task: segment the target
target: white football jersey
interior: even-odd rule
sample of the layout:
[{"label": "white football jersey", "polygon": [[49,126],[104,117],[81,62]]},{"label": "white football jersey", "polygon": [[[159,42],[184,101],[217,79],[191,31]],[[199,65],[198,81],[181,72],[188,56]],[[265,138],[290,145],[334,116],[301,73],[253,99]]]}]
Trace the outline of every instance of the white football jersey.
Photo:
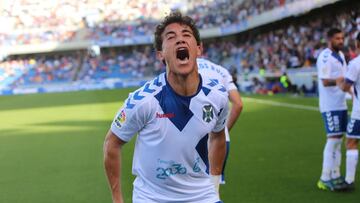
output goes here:
[{"label": "white football jersey", "polygon": [[353,84],[354,94],[353,106],[352,111],[351,118],[355,119],[360,120],[360,97],[359,93],[360,87],[360,55],[350,61],[349,65],[348,70],[345,76],[345,80],[350,83]]},{"label": "white football jersey", "polygon": [[206,75],[209,77],[213,78],[217,78],[221,84],[223,84],[227,91],[234,90],[238,89],[237,88],[233,81],[232,77],[228,70],[227,69],[208,60],[203,58],[198,58],[197,61],[199,73],[202,75]]},{"label": "white football jersey", "polygon": [[[228,70],[225,68],[206,59],[202,58],[197,58],[197,60],[198,70],[201,75],[205,75],[208,77],[215,78],[225,87],[228,92],[232,90],[236,90],[237,92],[237,88],[233,81],[232,77]],[[230,140],[230,136],[227,128],[225,129],[226,141],[229,142]]]},{"label": "white football jersey", "polygon": [[333,111],[340,110],[346,110],[347,108],[345,96],[346,94],[337,86],[325,87],[322,82],[322,79],[335,79],[339,77],[344,77],[346,70],[346,63],[345,58],[342,52],[337,53],[328,48],[327,48],[321,52],[317,60],[318,77],[319,97],[319,103],[320,111],[323,112]]},{"label": "white football jersey", "polygon": [[198,91],[194,96],[186,97],[178,95],[167,82],[165,72],[131,94],[115,117],[111,127],[112,132],[122,140],[127,142],[138,132],[134,154],[132,171],[136,178],[134,182],[133,203],[183,202],[192,203],[201,203],[218,202],[219,198],[210,177],[207,172],[208,168],[208,162],[206,154],[207,134],[211,132],[218,132],[225,128],[226,118],[228,111],[228,95],[224,86],[219,83],[217,79],[202,76]]}]

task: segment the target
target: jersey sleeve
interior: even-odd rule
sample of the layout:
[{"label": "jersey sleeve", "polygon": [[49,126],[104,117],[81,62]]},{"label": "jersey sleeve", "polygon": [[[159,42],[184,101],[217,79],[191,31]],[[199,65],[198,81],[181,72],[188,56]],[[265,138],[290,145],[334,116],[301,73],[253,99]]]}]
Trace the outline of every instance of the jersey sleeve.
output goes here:
[{"label": "jersey sleeve", "polygon": [[218,119],[216,124],[212,132],[218,132],[224,129],[226,125],[227,117],[229,109],[228,102],[228,97],[227,97],[223,99],[222,105],[219,112],[218,113]]},{"label": "jersey sleeve", "polygon": [[[318,59],[318,64],[317,62],[318,70],[318,77],[321,79],[332,79],[331,75],[332,71],[332,67],[330,61],[327,57],[322,56],[322,59]],[[326,58],[328,59],[325,59]]]},{"label": "jersey sleeve", "polygon": [[227,90],[227,91],[236,90],[237,90],[237,89],[236,85],[235,85],[232,77],[228,70],[227,70],[224,68],[226,70],[224,74],[225,74],[225,79],[224,83],[225,87]]},{"label": "jersey sleeve", "polygon": [[360,73],[359,69],[360,68],[355,65],[357,63],[352,63],[351,61],[348,67],[348,69],[345,75],[346,81],[350,83],[355,83],[353,82],[358,81],[359,77],[359,73]]},{"label": "jersey sleeve", "polygon": [[122,106],[115,116],[111,125],[111,130],[117,137],[126,142],[130,141],[132,137],[140,131],[144,126],[146,122],[146,112],[143,107],[144,106],[140,105],[130,108],[127,104],[127,103],[131,96],[130,96],[125,102],[123,106]]}]

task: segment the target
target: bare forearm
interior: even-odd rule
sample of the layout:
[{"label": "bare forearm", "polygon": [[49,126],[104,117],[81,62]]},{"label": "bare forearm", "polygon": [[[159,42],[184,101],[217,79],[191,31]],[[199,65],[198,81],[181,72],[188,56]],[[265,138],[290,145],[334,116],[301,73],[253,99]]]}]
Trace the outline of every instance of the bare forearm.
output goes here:
[{"label": "bare forearm", "polygon": [[113,142],[108,139],[106,139],[104,146],[104,162],[105,170],[108,181],[112,195],[113,202],[116,203],[123,203],[123,199],[121,191],[120,177],[121,171],[120,172],[121,166],[121,155],[120,146],[116,143]]},{"label": "bare forearm", "polygon": [[325,80],[323,80],[323,84],[325,87],[336,86],[337,84],[336,80],[334,79],[335,80],[329,79]]},{"label": "bare forearm", "polygon": [[240,94],[237,90],[231,90],[229,93],[229,99],[232,105],[231,107],[230,114],[228,118],[227,125],[228,130],[230,131],[234,125],[241,113],[243,108],[243,103]]},{"label": "bare forearm", "polygon": [[234,125],[240,115],[242,111],[242,105],[240,106],[232,106],[228,120],[227,125],[228,130],[230,131]]},{"label": "bare forearm", "polygon": [[224,161],[225,160],[226,148],[225,133],[223,136],[217,135],[218,136],[212,135],[210,135],[209,148],[209,154],[210,170],[210,174],[213,175],[219,175],[221,174]]}]

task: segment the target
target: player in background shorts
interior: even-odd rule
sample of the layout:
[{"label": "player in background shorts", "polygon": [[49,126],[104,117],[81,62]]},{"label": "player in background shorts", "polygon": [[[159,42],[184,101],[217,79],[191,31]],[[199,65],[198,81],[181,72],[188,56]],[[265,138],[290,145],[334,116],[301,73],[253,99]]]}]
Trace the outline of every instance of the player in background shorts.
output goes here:
[{"label": "player in background shorts", "polygon": [[324,148],[323,155],[322,173],[320,179],[317,183],[319,189],[332,191],[345,189],[346,185],[344,178],[340,175],[342,137],[346,131],[347,119],[347,108],[345,94],[337,84],[337,79],[343,77],[346,71],[346,66],[347,66],[344,55],[341,51],[344,43],[344,35],[342,31],[336,28],[331,28],[327,33],[328,43],[328,47],[322,51],[317,59],[318,80],[319,92],[319,106],[324,122],[327,135],[327,140]]}]

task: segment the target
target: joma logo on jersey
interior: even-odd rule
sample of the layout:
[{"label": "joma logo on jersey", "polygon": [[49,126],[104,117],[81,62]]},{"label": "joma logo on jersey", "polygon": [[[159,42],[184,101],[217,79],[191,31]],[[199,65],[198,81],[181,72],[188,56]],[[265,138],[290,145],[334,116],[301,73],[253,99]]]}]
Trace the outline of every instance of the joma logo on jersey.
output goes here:
[{"label": "joma logo on jersey", "polygon": [[203,119],[204,121],[209,123],[213,118],[214,117],[213,108],[211,105],[206,105],[202,108],[203,112]]}]

